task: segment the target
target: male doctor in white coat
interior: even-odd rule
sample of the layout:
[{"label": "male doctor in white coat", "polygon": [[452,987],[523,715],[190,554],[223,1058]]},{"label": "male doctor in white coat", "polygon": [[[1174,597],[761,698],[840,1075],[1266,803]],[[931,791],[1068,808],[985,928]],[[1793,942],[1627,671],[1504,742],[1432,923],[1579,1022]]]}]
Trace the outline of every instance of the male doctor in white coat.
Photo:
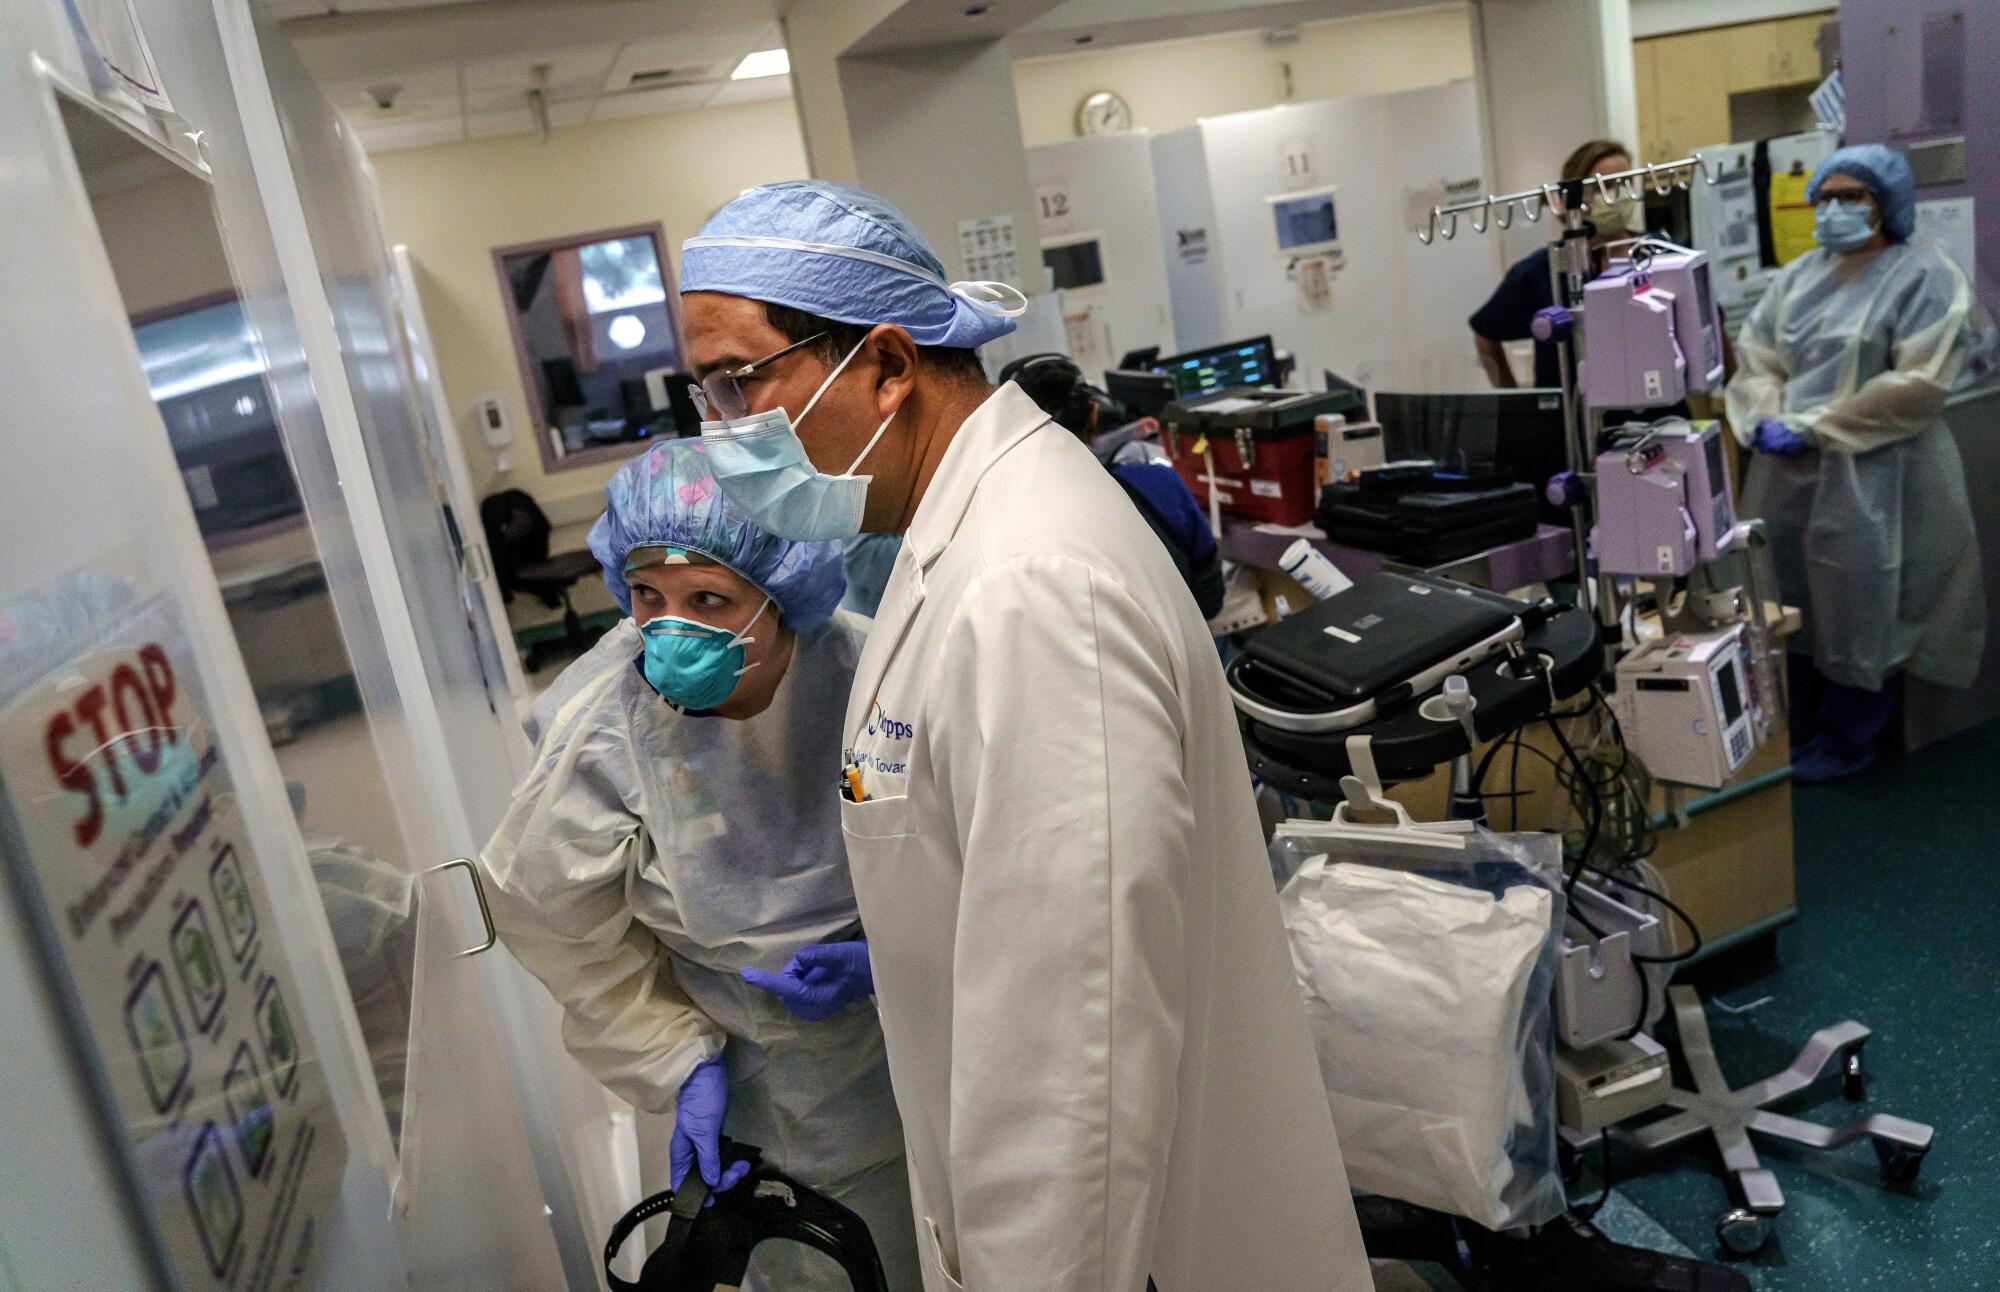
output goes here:
[{"label": "male doctor in white coat", "polygon": [[683,250],[683,318],[712,467],[723,489],[774,534],[803,539],[892,531],[905,537],[847,703],[849,764],[826,769],[828,793],[842,793],[844,834],[870,954],[845,993],[875,992],[905,1132],[928,1292],[1142,1292],[1357,1292],[1372,1285],[1277,906],[1244,758],[1216,651],[1183,579],[1114,480],[1016,386],[989,387],[972,348],[1012,329],[1021,297],[1003,284],[948,284],[935,254],[892,205],[852,186],[809,181],[754,188],[723,208]]}]

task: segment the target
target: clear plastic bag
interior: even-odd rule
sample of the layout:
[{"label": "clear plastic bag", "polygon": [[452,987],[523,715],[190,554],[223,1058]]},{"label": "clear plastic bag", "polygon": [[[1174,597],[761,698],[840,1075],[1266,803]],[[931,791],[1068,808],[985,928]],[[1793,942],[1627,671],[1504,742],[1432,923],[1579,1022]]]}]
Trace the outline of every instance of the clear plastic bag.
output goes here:
[{"label": "clear plastic bag", "polygon": [[1494,1230],[1547,1222],[1567,1207],[1557,1159],[1552,994],[1564,918],[1560,837],[1550,834],[1498,834],[1457,824],[1442,827],[1357,825],[1339,817],[1333,822],[1293,821],[1280,826],[1270,847],[1283,915],[1350,1182],[1354,1188],[1459,1215]]}]

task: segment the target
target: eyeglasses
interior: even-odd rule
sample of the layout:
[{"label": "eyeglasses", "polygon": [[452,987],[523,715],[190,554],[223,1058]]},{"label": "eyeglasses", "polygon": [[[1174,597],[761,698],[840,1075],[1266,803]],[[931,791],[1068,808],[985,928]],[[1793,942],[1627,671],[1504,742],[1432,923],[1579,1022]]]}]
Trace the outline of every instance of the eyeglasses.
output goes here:
[{"label": "eyeglasses", "polygon": [[1828,189],[1822,188],[1817,195],[1818,203],[1835,202],[1849,206],[1857,206],[1869,204],[1874,200],[1872,192],[1865,188],[1839,189]]},{"label": "eyeglasses", "polygon": [[752,362],[733,369],[719,369],[704,376],[698,384],[690,385],[689,392],[703,418],[710,420],[733,420],[748,415],[748,402],[739,382],[775,361],[828,335],[824,330]]}]

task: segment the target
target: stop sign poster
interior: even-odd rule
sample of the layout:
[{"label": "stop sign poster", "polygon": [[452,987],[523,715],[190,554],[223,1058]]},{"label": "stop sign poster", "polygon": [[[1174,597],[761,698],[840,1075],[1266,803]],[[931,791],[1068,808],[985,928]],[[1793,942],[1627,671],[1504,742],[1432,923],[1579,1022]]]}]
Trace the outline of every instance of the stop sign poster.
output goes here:
[{"label": "stop sign poster", "polygon": [[[156,1234],[186,1287],[255,1292],[313,1287],[347,1151],[312,1044],[300,1021],[298,986],[274,927],[271,906],[203,700],[191,648],[171,600],[164,595],[41,637],[59,657],[34,660],[30,681],[14,659],[0,722],[0,783],[18,832],[7,850],[42,924],[51,957],[65,976],[127,1133]],[[0,609],[0,639],[34,635],[33,603]]]}]

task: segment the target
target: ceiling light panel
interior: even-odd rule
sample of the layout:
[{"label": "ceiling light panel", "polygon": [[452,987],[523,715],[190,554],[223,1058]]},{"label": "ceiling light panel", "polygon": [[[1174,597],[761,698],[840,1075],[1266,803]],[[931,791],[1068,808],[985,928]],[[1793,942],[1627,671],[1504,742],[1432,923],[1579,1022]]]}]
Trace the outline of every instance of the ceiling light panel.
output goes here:
[{"label": "ceiling light panel", "polygon": [[738,63],[731,75],[732,80],[740,81],[788,74],[790,69],[788,50],[781,48],[760,50],[749,53]]}]

